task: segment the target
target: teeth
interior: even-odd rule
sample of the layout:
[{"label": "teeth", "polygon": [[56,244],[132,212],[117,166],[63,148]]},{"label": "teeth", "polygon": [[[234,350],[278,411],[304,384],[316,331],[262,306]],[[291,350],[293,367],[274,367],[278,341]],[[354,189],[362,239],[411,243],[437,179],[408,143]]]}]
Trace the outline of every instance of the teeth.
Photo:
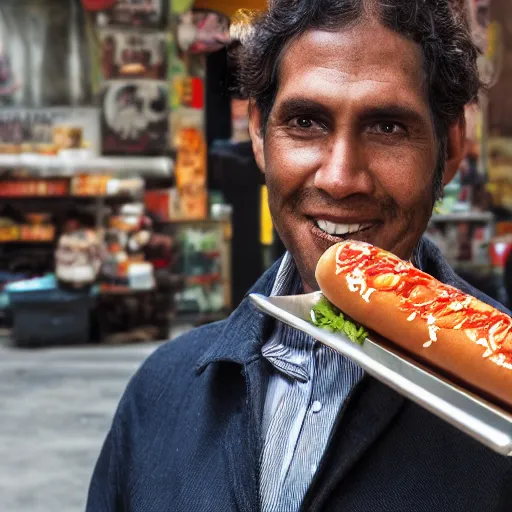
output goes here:
[{"label": "teeth", "polygon": [[324,220],[317,220],[317,225],[321,230],[331,235],[345,235],[355,233],[363,229],[367,228],[371,226],[371,224],[339,224],[331,222]]}]

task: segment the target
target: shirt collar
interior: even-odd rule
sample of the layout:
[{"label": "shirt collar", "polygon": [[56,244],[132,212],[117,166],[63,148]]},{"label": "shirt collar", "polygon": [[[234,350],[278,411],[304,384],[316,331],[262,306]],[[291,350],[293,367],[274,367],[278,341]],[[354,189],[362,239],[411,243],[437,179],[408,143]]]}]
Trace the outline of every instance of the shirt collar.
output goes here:
[{"label": "shirt collar", "polygon": [[[309,361],[316,342],[313,338],[302,332],[292,328],[278,321],[271,337],[263,346],[261,350],[262,355],[277,370],[288,377],[305,383],[311,378]],[[296,295],[302,293],[303,289],[299,273],[295,263],[290,253],[286,253],[278,270],[272,290],[272,296],[283,295]]]}]

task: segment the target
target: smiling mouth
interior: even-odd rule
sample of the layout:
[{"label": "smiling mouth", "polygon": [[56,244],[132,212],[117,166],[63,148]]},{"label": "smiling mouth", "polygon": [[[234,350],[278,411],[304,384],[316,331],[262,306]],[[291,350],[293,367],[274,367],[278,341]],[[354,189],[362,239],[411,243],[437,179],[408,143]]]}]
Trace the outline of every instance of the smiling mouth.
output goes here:
[{"label": "smiling mouth", "polygon": [[354,234],[363,231],[372,227],[373,223],[349,224],[338,223],[330,222],[326,220],[316,220],[315,222],[318,228],[329,235],[334,236],[342,237]]},{"label": "smiling mouth", "polygon": [[373,228],[378,224],[376,222],[354,223],[337,223],[324,220],[311,219],[313,226],[313,233],[325,242],[334,243],[347,239],[364,237]]}]

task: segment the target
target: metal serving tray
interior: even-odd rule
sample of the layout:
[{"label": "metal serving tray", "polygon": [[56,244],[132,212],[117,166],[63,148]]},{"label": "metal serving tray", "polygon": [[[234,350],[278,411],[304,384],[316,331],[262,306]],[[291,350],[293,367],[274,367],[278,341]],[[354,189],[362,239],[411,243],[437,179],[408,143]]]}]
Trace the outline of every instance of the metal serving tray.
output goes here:
[{"label": "metal serving tray", "polygon": [[439,375],[415,362],[389,345],[390,344],[372,333],[362,346],[354,343],[341,333],[330,333],[311,324],[310,319],[311,308],[321,297],[320,292],[296,296],[267,297],[257,294],[251,294],[250,298],[258,309],[287,324],[308,334],[325,345],[349,358],[361,367],[369,374],[485,445],[494,451],[506,456],[512,456],[512,415],[454,384]]}]

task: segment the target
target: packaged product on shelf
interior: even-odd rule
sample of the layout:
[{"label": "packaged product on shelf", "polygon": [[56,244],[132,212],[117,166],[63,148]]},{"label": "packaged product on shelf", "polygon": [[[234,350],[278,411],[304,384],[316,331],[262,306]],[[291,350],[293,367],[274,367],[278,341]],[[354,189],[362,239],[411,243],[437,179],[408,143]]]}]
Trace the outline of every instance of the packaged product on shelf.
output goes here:
[{"label": "packaged product on shelf", "polygon": [[110,82],[104,86],[102,93],[102,145],[104,154],[160,155],[165,153],[167,149],[168,132],[167,83],[147,80],[134,80],[130,81],[120,80]]},{"label": "packaged product on shelf", "polygon": [[111,28],[100,30],[99,34],[101,47],[101,72],[104,80],[124,78],[129,79],[138,78],[165,79],[167,75],[167,49],[166,34],[162,32],[136,32]]},{"label": "packaged product on shelf", "polygon": [[140,178],[111,178],[107,185],[107,194],[110,196],[127,196],[131,197],[136,198],[143,195],[145,184],[144,180]]},{"label": "packaged product on shelf", "polygon": [[199,220],[206,219],[208,215],[208,193],[205,187],[199,187],[191,184],[186,185],[181,188],[176,188],[171,191],[171,205],[170,218],[176,220]]},{"label": "packaged product on shelf", "polygon": [[22,180],[10,181],[7,180],[2,182],[0,190],[0,197],[48,197],[63,196],[67,195],[69,187],[69,181],[66,179],[57,179],[47,180],[26,179]]},{"label": "packaged product on shelf", "polygon": [[78,149],[82,149],[83,145],[82,128],[75,126],[59,125],[55,125],[53,129],[53,140],[58,153],[62,150]]},{"label": "packaged product on shelf", "polygon": [[154,268],[151,262],[145,260],[145,251],[152,237],[151,226],[144,216],[143,206],[136,204],[127,204],[122,207],[118,214],[112,216],[109,220],[109,227],[105,235],[105,243],[107,256],[103,266],[102,275],[103,289],[113,290],[113,286],[119,289],[123,287],[127,290],[150,290],[155,288]]},{"label": "packaged product on shelf", "polygon": [[27,242],[51,242],[55,239],[56,230],[55,225],[53,225],[51,221],[52,217],[51,214],[45,213],[30,213],[25,216],[25,222],[20,225],[20,240]]},{"label": "packaged product on shelf", "polygon": [[78,229],[78,230],[63,234],[59,239],[55,255],[55,261],[56,265],[55,272],[57,279],[62,282],[74,287],[90,286],[96,282],[98,277],[102,262],[102,246],[100,237],[96,231],[89,229]]},{"label": "packaged product on shelf", "polygon": [[138,290],[151,290],[155,288],[155,282],[153,265],[147,262],[141,262],[137,263],[131,263],[128,268],[128,284],[131,289]]},{"label": "packaged product on shelf", "polygon": [[489,251],[490,259],[491,263],[493,267],[499,270],[503,270],[505,266],[508,256],[512,249],[512,234],[506,234],[504,235],[496,236],[491,239]]},{"label": "packaged product on shelf", "polygon": [[171,220],[172,206],[171,204],[172,200],[172,190],[146,190],[144,194],[144,203],[147,211],[156,216],[161,221],[167,221]]},{"label": "packaged product on shelf", "polygon": [[169,2],[166,0],[116,0],[111,7],[97,14],[97,22],[98,26],[103,27],[110,25],[118,25],[134,27],[155,27],[162,26],[165,21],[165,9]]},{"label": "packaged product on shelf", "polygon": [[73,177],[71,184],[71,191],[72,195],[81,196],[106,196],[108,184],[111,177],[103,175],[81,175]]},{"label": "packaged product on shelf", "polygon": [[20,240],[24,241],[43,242],[50,242],[54,240],[56,231],[55,226],[48,224],[26,224],[20,226]]},{"label": "packaged product on shelf", "polygon": [[97,196],[101,197],[116,196],[123,196],[134,197],[142,194],[144,189],[144,181],[139,178],[116,178],[109,175],[79,175],[72,178],[71,183],[71,194],[78,196]]},{"label": "packaged product on shelf", "polygon": [[92,156],[99,154],[100,132],[99,109],[86,107],[80,108],[54,107],[56,108],[34,109],[12,108],[0,110],[0,154],[27,153],[32,153],[48,155],[76,155],[82,157],[86,154]]},{"label": "packaged product on shelf", "polygon": [[0,217],[0,242],[10,242],[19,240],[20,233],[19,231],[19,227],[14,220],[8,217]]},{"label": "packaged product on shelf", "polygon": [[227,278],[224,258],[226,249],[221,224],[215,224],[208,226],[201,226],[199,222],[197,226],[191,226],[175,227],[178,231],[177,238],[180,245],[180,251],[179,264],[177,270],[186,277],[184,290],[177,295],[178,310],[183,313],[192,313],[219,312],[229,307],[226,300]]}]

